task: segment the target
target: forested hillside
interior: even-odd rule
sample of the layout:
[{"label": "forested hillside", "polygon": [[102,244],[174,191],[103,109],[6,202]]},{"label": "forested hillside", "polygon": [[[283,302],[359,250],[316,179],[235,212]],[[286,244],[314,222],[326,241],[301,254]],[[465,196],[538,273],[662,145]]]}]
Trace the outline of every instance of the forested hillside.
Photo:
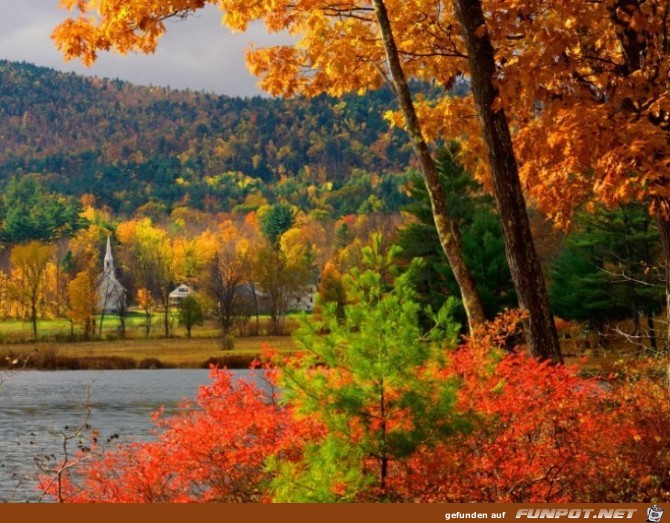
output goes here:
[{"label": "forested hillside", "polygon": [[[37,173],[47,190],[77,196],[88,192],[117,212],[130,213],[148,202],[168,209],[177,204],[214,211],[231,210],[249,197],[253,203],[261,194],[272,202],[275,187],[294,198],[293,205],[306,206],[304,199],[309,186],[332,182],[328,191],[342,189],[353,173],[381,174],[404,171],[411,159],[405,136],[396,130],[389,131],[382,113],[392,107],[392,94],[386,90],[336,100],[323,96],[312,99],[233,98],[200,92],[178,91],[160,87],[139,87],[117,80],[86,78],[28,64],[0,61],[0,180],[3,187],[12,176]],[[323,205],[337,215],[356,210],[356,189],[348,189]],[[348,207],[339,212],[339,202]]]}]

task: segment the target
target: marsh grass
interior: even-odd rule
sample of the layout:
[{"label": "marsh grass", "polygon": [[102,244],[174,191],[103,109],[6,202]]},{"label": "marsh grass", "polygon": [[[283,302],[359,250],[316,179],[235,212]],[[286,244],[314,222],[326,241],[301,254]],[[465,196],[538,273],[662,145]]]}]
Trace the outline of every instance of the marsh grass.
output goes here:
[{"label": "marsh grass", "polygon": [[291,337],[282,336],[266,337],[258,337],[236,338],[234,350],[222,351],[220,338],[188,339],[184,338],[123,340],[70,343],[34,343],[6,344],[0,347],[0,367],[9,368],[25,364],[26,368],[49,370],[68,369],[81,369],[188,368],[207,368],[210,363],[231,368],[247,368],[254,359],[260,358],[264,346],[283,352],[291,352],[297,348]]}]

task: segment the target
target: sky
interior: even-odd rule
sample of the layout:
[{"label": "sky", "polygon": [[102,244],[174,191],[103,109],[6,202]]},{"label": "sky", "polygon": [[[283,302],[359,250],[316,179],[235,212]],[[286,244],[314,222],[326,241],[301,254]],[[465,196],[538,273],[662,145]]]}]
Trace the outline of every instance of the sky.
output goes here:
[{"label": "sky", "polygon": [[65,62],[50,38],[53,28],[68,16],[68,12],[58,8],[58,0],[0,0],[0,59],[23,61],[68,72],[125,80],[140,85],[168,86],[175,89],[190,89],[234,96],[251,96],[263,93],[257,86],[257,79],[248,73],[244,64],[244,50],[251,42],[259,47],[288,38],[280,35],[269,36],[261,24],[252,25],[245,34],[232,34],[220,24],[221,15],[215,7],[210,6],[184,21],[169,21],[167,32],[161,41],[155,54],[145,56],[133,54],[123,56],[112,53],[101,53],[96,63],[87,69],[78,61]]}]

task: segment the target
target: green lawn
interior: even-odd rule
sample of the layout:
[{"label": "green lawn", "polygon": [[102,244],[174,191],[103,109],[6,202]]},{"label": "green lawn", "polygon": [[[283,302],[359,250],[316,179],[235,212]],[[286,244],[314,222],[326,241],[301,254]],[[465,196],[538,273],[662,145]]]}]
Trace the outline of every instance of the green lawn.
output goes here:
[{"label": "green lawn", "polygon": [[[246,367],[253,359],[261,354],[263,345],[282,351],[290,351],[296,348],[291,336],[269,336],[270,322],[268,317],[260,318],[257,327],[255,318],[251,319],[246,328],[247,334],[255,334],[257,328],[260,335],[234,336],[234,350],[224,350],[220,328],[215,320],[207,320],[204,325],[192,328],[192,338],[188,340],[186,330],[178,325],[176,313],[170,316],[170,338],[164,338],[163,316],[159,313],[152,314],[150,335],[147,339],[145,328],[145,317],[142,312],[132,311],[125,318],[125,337],[120,336],[120,321],[118,315],[105,315],[100,332],[100,318],[97,319],[95,335],[90,341],[83,340],[80,326],[72,327],[68,319],[47,319],[38,321],[38,341],[33,340],[32,325],[30,321],[10,320],[0,321],[0,367],[5,367],[14,360],[21,362],[28,361],[27,367],[44,369],[79,368],[105,368],[184,367],[206,367],[208,362],[237,367]],[[296,317],[286,320],[287,331],[293,330],[297,324]]]},{"label": "green lawn", "polygon": [[[37,321],[38,341],[55,341],[59,342],[71,340],[71,332],[75,338],[81,338],[82,330],[79,325],[71,326],[70,321],[64,318],[57,319],[42,319]],[[19,320],[9,319],[0,321],[0,343],[33,342],[32,324],[31,320]],[[96,321],[95,337],[103,339],[119,338],[120,322],[118,315],[107,314],[103,319],[99,315]],[[142,339],[146,338],[145,325],[146,320],[143,312],[135,311],[130,311],[125,318],[126,331],[125,338]],[[220,336],[220,328],[215,320],[210,319],[202,326],[197,326],[192,329],[192,336],[196,338],[211,338]],[[270,320],[266,315],[259,318],[258,332],[256,332],[256,318],[250,319],[246,327],[247,333],[251,335],[266,335],[270,333]],[[154,338],[164,337],[164,319],[161,313],[151,313],[151,327],[149,337]],[[186,330],[178,324],[178,317],[176,313],[171,313],[169,318],[170,330],[170,336],[186,337]],[[291,314],[286,317],[286,331],[291,332],[297,325],[297,315]],[[102,319],[102,331],[99,325]]]}]

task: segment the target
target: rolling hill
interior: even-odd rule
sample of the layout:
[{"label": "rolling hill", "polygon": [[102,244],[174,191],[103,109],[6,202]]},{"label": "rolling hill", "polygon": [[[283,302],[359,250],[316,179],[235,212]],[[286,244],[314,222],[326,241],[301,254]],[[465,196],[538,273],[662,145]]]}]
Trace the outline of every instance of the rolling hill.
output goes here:
[{"label": "rolling hill", "polygon": [[312,99],[233,98],[206,93],[157,87],[141,87],[117,80],[90,78],[23,63],[0,61],[0,186],[15,176],[36,175],[47,190],[75,196],[92,193],[98,202],[124,214],[152,201],[168,207],[179,205],[225,211],[244,201],[252,189],[262,191],[271,201],[276,195],[267,192],[277,182],[295,179],[314,184],[332,183],[334,188],[343,187],[353,174],[362,172],[380,174],[405,171],[412,156],[403,133],[389,129],[381,114],[394,105],[390,91],[384,90],[335,100],[324,96]]}]

